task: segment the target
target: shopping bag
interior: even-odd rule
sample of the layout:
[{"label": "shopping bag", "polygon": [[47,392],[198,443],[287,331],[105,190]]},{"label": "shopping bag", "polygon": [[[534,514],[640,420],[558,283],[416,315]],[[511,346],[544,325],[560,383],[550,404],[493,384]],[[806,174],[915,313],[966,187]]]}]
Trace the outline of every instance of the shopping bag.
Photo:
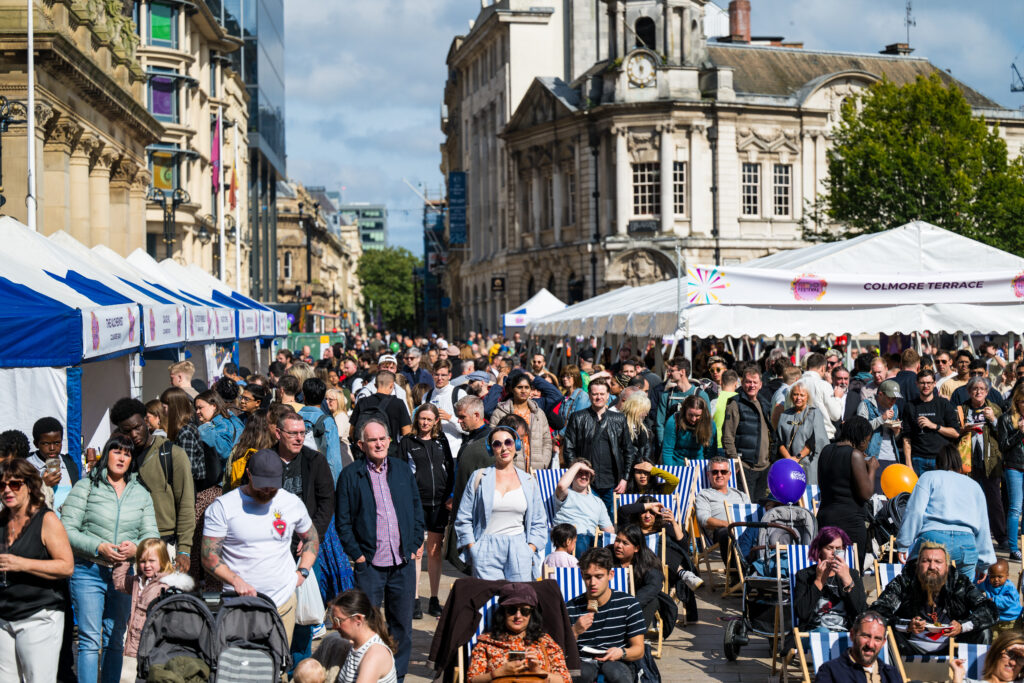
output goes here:
[{"label": "shopping bag", "polygon": [[296,590],[296,616],[295,623],[301,625],[316,625],[322,622],[325,612],[325,607],[320,592],[315,573],[310,569],[309,575]]}]

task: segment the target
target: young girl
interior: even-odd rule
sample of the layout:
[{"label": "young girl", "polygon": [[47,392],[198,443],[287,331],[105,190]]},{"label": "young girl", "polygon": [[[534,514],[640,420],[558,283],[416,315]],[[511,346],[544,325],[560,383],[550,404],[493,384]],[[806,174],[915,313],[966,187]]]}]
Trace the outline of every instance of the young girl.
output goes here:
[{"label": "young girl", "polygon": [[134,559],[140,574],[128,576],[132,563],[128,561],[121,561],[115,565],[112,576],[115,590],[132,595],[131,610],[127,628],[121,683],[134,683],[137,677],[137,654],[141,632],[145,623],[149,605],[167,586],[190,592],[194,586],[192,578],[185,574],[175,572],[165,544],[160,538],[146,538],[139,543]]}]

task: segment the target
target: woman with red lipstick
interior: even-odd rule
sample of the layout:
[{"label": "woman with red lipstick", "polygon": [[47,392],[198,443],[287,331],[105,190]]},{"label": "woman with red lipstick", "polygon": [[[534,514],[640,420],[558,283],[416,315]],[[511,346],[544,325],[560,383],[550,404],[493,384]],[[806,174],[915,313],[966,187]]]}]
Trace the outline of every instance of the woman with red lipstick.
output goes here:
[{"label": "woman with red lipstick", "polygon": [[487,683],[500,677],[546,674],[549,683],[571,683],[571,678],[567,668],[563,651],[551,637],[542,631],[541,621],[537,613],[538,601],[534,588],[529,583],[507,583],[499,593],[499,603],[489,631],[481,635],[473,651],[467,677],[469,683]]}]

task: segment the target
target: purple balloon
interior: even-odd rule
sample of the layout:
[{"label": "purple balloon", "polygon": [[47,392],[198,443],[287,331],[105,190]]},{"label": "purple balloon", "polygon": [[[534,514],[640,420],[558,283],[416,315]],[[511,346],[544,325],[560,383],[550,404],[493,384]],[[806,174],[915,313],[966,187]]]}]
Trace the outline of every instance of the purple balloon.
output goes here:
[{"label": "purple balloon", "polygon": [[806,474],[797,462],[785,458],[774,463],[769,470],[768,477],[769,490],[776,499],[785,505],[798,502],[804,493],[806,486]]}]

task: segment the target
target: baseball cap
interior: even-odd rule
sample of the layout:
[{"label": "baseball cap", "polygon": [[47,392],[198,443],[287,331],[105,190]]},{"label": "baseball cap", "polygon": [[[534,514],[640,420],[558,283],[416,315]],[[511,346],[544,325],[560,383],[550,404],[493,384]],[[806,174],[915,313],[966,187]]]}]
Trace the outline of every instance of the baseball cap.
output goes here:
[{"label": "baseball cap", "polygon": [[447,342],[448,341],[442,340],[444,339],[441,339],[437,340],[436,345],[439,350],[447,350],[449,346]]},{"label": "baseball cap", "polygon": [[526,605],[534,607],[538,606],[538,600],[537,595],[533,587],[527,583],[512,582],[504,585],[499,592],[498,596],[500,605]]},{"label": "baseball cap", "polygon": [[595,358],[595,354],[593,350],[587,349],[580,352],[579,357],[581,360],[585,360],[591,362],[593,362]]},{"label": "baseball cap", "polygon": [[484,371],[474,371],[468,375],[469,381],[477,381],[492,382],[494,378],[488,373]]},{"label": "baseball cap", "polygon": [[283,483],[284,466],[278,454],[270,449],[261,449],[251,456],[247,465],[250,477],[250,485],[255,488],[262,489],[273,488],[277,489],[282,487]]},{"label": "baseball cap", "polygon": [[397,360],[395,355],[389,354],[385,354],[380,356],[378,360],[378,365],[387,362],[395,363],[397,366]]},{"label": "baseball cap", "polygon": [[889,379],[882,382],[879,386],[878,391],[890,398],[903,398],[901,393],[899,384],[894,380]]}]

